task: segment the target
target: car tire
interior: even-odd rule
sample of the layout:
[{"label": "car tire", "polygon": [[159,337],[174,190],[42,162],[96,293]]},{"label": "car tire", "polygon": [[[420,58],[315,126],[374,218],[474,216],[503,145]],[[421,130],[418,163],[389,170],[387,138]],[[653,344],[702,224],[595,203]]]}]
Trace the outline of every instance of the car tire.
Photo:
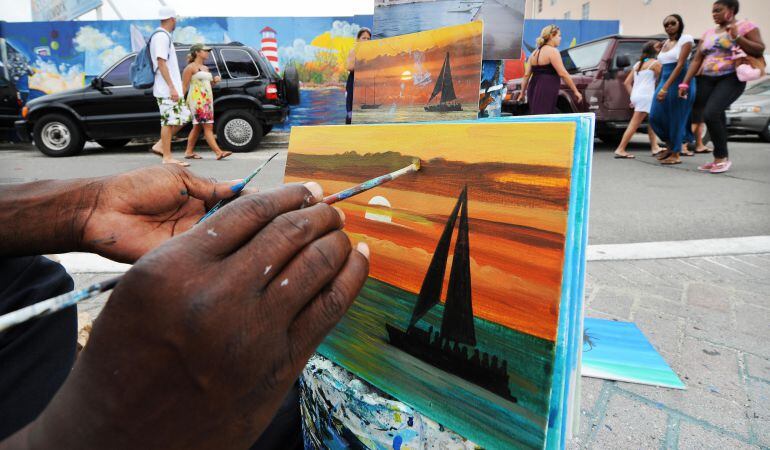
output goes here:
[{"label": "car tire", "polygon": [[224,113],[216,122],[216,134],[218,143],[223,149],[235,152],[246,152],[251,151],[257,148],[263,136],[263,128],[261,123],[251,111],[247,110],[232,110]]},{"label": "car tire", "polygon": [[769,120],[763,131],[759,133],[759,137],[764,141],[766,142],[770,142],[770,122]]},{"label": "car tire", "polygon": [[300,99],[299,78],[298,71],[295,65],[292,64],[287,67],[284,73],[284,83],[286,99],[289,105],[296,106],[300,104]]},{"label": "car tire", "polygon": [[263,136],[265,136],[272,131],[273,127],[273,125],[263,125]]},{"label": "car tire", "polygon": [[84,136],[79,126],[73,119],[66,115],[60,114],[47,114],[35,122],[33,130],[33,137],[36,147],[47,156],[58,157],[72,156],[82,152],[85,142]]},{"label": "car tire", "polygon": [[100,139],[95,142],[105,149],[118,149],[123,147],[129,143],[132,139]]}]

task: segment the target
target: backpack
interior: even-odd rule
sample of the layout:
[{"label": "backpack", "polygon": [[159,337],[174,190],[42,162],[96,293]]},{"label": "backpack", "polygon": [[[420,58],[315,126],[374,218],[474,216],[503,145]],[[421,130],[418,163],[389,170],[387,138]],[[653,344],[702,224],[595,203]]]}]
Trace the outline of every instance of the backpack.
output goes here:
[{"label": "backpack", "polygon": [[[156,70],[153,69],[153,65],[150,48],[151,42],[155,34],[165,32],[158,30],[153,33],[145,46],[137,54],[136,59],[130,64],[129,74],[133,87],[137,89],[145,89],[153,87],[154,83]],[[170,37],[171,44],[170,49],[173,47],[173,41]]]}]

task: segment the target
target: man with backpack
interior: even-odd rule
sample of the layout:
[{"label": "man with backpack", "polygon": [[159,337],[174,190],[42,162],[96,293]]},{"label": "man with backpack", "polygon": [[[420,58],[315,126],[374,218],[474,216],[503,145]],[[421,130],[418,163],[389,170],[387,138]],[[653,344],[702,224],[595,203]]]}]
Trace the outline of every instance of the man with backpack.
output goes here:
[{"label": "man with backpack", "polygon": [[151,148],[153,152],[162,156],[164,164],[176,164],[189,167],[189,163],[173,159],[171,153],[171,139],[185,124],[191,120],[191,113],[184,99],[183,86],[175,49],[174,50],[172,34],[176,27],[177,18],[174,9],[169,7],[162,7],[159,12],[160,26],[150,38],[149,49],[155,75],[153,87],[153,94],[157,101],[161,117],[161,131],[160,142]]}]

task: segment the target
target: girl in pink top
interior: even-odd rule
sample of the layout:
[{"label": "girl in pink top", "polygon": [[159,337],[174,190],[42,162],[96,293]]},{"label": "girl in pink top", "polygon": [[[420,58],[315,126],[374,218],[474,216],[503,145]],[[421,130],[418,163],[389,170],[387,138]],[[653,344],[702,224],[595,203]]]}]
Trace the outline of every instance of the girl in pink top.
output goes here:
[{"label": "girl in pink top", "polygon": [[714,161],[701,166],[697,169],[713,173],[724,173],[731,167],[731,162],[728,158],[726,121],[725,112],[734,101],[743,93],[746,83],[738,80],[733,53],[741,50],[751,56],[762,57],[765,47],[756,24],[746,20],[737,20],[736,16],[739,10],[739,0],[716,0],[712,6],[712,16],[717,27],[706,32],[703,36],[697,52],[683,81],[679,86],[679,96],[686,97],[690,81],[702,66],[702,74],[698,82],[698,89],[693,112],[693,122],[705,122],[714,143]]}]

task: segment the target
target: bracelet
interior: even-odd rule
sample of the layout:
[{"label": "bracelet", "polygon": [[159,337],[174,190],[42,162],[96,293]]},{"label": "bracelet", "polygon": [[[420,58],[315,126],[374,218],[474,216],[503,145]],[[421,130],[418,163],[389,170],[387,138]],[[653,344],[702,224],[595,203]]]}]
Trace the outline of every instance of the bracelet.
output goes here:
[{"label": "bracelet", "polygon": [[668,92],[667,89],[662,89],[658,92],[663,93],[664,93],[664,94]]},{"label": "bracelet", "polygon": [[685,83],[682,83],[678,85],[679,90],[680,89],[689,89],[689,84]]}]

